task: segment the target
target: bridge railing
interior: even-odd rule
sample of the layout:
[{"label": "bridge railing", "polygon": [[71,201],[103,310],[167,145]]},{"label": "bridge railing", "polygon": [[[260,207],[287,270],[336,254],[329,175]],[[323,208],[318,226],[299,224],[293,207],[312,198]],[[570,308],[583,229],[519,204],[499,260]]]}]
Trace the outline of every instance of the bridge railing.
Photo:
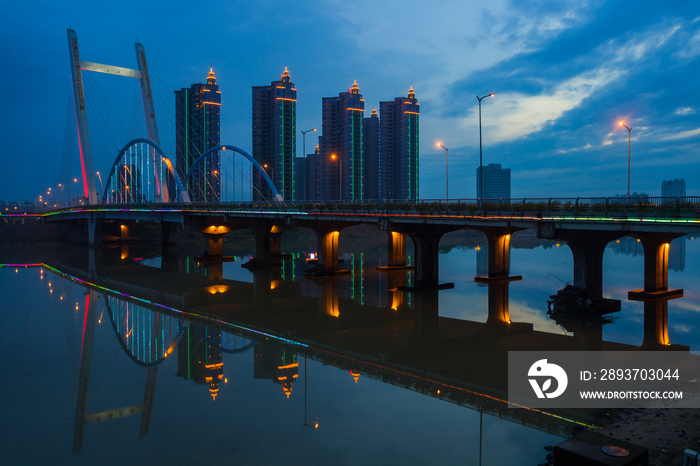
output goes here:
[{"label": "bridge railing", "polygon": [[[201,202],[156,204],[152,203],[138,204],[120,204],[100,205],[87,207],[92,210],[109,209],[128,209],[227,212],[236,211],[294,213],[300,212],[317,213],[349,212],[361,214],[389,214],[394,213],[420,215],[532,217],[538,218],[567,216],[582,217],[615,217],[630,218],[653,217],[700,217],[700,196],[677,197],[617,196],[611,197],[526,198],[452,199],[367,199],[359,201],[340,200],[267,202],[253,201],[218,203]],[[79,210],[77,209],[59,209],[53,212]]]}]

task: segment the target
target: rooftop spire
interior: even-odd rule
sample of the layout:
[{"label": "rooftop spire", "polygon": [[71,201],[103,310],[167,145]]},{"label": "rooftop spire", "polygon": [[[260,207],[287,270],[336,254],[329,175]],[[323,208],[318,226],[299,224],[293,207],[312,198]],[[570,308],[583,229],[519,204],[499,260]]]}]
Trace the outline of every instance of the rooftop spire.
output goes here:
[{"label": "rooftop spire", "polygon": [[209,84],[214,84],[216,83],[216,79],[215,75],[213,71],[213,67],[210,67],[210,71],[208,75],[207,82]]},{"label": "rooftop spire", "polygon": [[411,98],[415,98],[415,93],[411,84],[409,91],[408,92],[408,97]]},{"label": "rooftop spire", "polygon": [[285,77],[290,78],[290,72],[289,74],[288,70],[286,65],[283,73],[282,73],[281,78],[283,81]]},{"label": "rooftop spire", "polygon": [[378,114],[376,110],[376,107],[373,107],[373,109],[371,113],[371,116],[378,116]]},{"label": "rooftop spire", "polygon": [[359,93],[359,87],[355,78],[352,88],[349,89],[349,92],[354,93]]}]

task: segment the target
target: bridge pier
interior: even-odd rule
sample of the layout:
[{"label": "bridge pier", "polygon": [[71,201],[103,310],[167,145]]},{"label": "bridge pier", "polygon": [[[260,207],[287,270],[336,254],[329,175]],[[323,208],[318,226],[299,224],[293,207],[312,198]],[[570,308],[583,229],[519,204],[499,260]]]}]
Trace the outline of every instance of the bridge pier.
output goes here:
[{"label": "bridge pier", "polygon": [[488,281],[488,314],[486,324],[487,328],[490,328],[498,332],[508,332],[506,333],[529,331],[533,331],[533,324],[525,322],[512,322],[509,311],[509,288],[512,278],[507,278],[499,280],[492,280]]},{"label": "bridge pier", "polygon": [[522,280],[522,275],[510,276],[510,262],[509,258],[510,246],[510,242],[512,234],[520,229],[507,227],[478,228],[478,230],[486,235],[488,243],[488,276],[475,277],[475,281],[480,282],[486,282],[505,279],[514,280]]},{"label": "bridge pier", "polygon": [[224,233],[203,233],[205,241],[205,248],[204,257],[210,258],[223,257],[223,241]]},{"label": "bridge pier", "polygon": [[602,298],[603,290],[603,256],[608,243],[617,239],[623,235],[618,232],[558,230],[553,238],[567,243],[572,252],[574,263],[574,285],[587,290],[593,296]]},{"label": "bridge pier", "polygon": [[167,222],[163,221],[160,223],[161,229],[161,242],[163,245],[174,244],[175,242],[175,236],[179,224],[174,222]]},{"label": "bridge pier", "polygon": [[103,238],[103,229],[104,223],[103,219],[88,218],[87,223],[87,230],[88,242],[89,246],[94,248],[96,247],[98,248],[102,246]]},{"label": "bridge pier", "polygon": [[406,244],[406,234],[393,231],[388,231],[387,234],[388,241],[387,246],[388,256],[387,265],[378,267],[377,270],[387,270],[411,268],[407,263]]},{"label": "bridge pier", "polygon": [[644,289],[631,291],[627,294],[629,299],[642,300],[650,299],[667,298],[671,299],[683,296],[683,289],[668,289],[668,255],[670,244],[673,239],[683,235],[668,233],[650,233],[639,236],[644,249]]}]

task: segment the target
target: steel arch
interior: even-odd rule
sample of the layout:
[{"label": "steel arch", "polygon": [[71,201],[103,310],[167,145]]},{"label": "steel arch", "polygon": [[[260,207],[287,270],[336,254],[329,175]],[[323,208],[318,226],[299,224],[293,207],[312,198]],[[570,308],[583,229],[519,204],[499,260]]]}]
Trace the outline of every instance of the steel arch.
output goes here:
[{"label": "steel arch", "polygon": [[243,150],[235,146],[229,145],[219,145],[204,152],[193,162],[183,181],[183,184],[187,184],[193,172],[193,168],[202,160],[207,156],[216,151],[221,150],[230,150],[239,153],[250,161],[258,170],[265,180],[273,195],[275,201],[283,201],[282,197],[277,190],[267,174],[256,160],[249,154]]},{"label": "steel arch", "polygon": [[[107,179],[102,200],[107,199],[107,197],[115,171],[120,161],[127,149],[138,143],[144,143],[150,145],[154,150],[160,154],[174,178],[181,197],[182,198],[177,201],[189,203],[190,201],[189,195],[184,188],[183,184],[180,179],[170,160],[160,146],[153,141],[147,138],[136,138],[125,145],[122,150],[120,150],[114,162]],[[161,182],[161,189],[167,185]]]}]

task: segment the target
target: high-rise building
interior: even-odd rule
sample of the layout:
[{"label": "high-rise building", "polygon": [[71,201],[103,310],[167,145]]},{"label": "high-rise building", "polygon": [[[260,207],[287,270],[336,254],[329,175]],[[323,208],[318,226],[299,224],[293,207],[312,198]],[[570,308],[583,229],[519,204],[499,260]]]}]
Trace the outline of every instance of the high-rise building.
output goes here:
[{"label": "high-rise building", "polygon": [[[252,86],[252,137],[253,157],[265,170],[278,191],[285,200],[296,200],[294,174],[296,151],[296,111],[297,91],[291,81],[290,74],[286,67],[279,81],[274,81],[268,86]],[[272,200],[272,193],[264,179],[258,174],[253,174],[253,200]]]},{"label": "high-rise building", "polygon": [[347,199],[353,201],[360,201],[364,198],[363,182],[364,178],[363,141],[363,126],[364,104],[356,79],[353,86],[336,97],[323,97],[322,102],[322,134],[319,138],[319,165],[320,199],[325,200]]},{"label": "high-rise building", "polygon": [[394,101],[380,102],[379,173],[380,197],[386,199],[417,199],[419,195],[419,123],[420,105],[417,101],[414,90],[411,85],[407,97],[396,97]]},{"label": "high-rise building", "polygon": [[673,180],[666,180],[662,181],[661,188],[661,197],[686,197],[686,184],[684,179],[675,179]]},{"label": "high-rise building", "polygon": [[364,174],[364,198],[376,200],[380,198],[379,169],[379,148],[380,150],[379,138],[380,124],[376,108],[373,108],[370,117],[363,119],[364,147],[364,166],[363,170]]},{"label": "high-rise building", "polygon": [[298,363],[296,354],[291,350],[287,348],[281,348],[263,343],[257,343],[254,347],[254,379],[269,379],[277,384],[281,384],[286,397],[289,398],[292,390],[293,383],[298,376]]},{"label": "high-rise building", "polygon": [[[511,169],[502,169],[501,164],[490,164],[483,167],[483,185],[484,183],[483,196],[484,199],[509,199],[511,196]],[[481,186],[482,180],[481,171],[481,167],[477,167],[476,172],[477,182],[476,197],[480,198],[482,193]]]},{"label": "high-rise building", "polygon": [[315,201],[320,200],[320,191],[319,146],[317,145],[313,153],[304,155],[306,157],[296,157],[296,164],[295,173],[297,177],[296,188],[296,200]]},{"label": "high-rise building", "polygon": [[[206,151],[220,145],[220,118],[221,94],[212,68],[209,73],[206,84],[198,83],[175,92],[176,151],[176,169],[183,180],[192,167],[193,163]],[[216,202],[220,200],[219,161],[219,155],[217,151],[194,167],[194,171],[185,188],[188,192],[192,201]]]}]

